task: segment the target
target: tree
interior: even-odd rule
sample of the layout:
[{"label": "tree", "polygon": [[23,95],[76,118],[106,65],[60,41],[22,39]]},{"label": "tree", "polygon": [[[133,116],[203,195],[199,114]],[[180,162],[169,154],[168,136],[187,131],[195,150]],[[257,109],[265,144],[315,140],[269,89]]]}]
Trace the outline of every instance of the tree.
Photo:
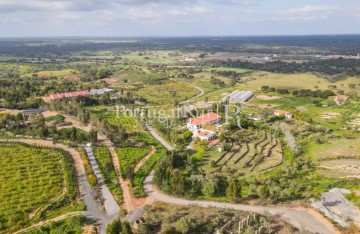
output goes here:
[{"label": "tree", "polygon": [[132,234],[132,230],[130,225],[129,222],[126,221],[122,223],[122,227],[121,234]]},{"label": "tree", "polygon": [[120,220],[121,219],[117,219],[115,220],[106,227],[106,234],[118,234],[122,233],[122,224]]},{"label": "tree", "polygon": [[234,202],[237,202],[241,197],[241,188],[239,182],[237,180],[231,179],[228,186],[226,190],[226,195],[228,199]]},{"label": "tree", "polygon": [[205,196],[209,198],[213,196],[215,193],[216,185],[213,181],[209,181],[205,183],[204,184],[202,190],[201,190],[204,195]]}]

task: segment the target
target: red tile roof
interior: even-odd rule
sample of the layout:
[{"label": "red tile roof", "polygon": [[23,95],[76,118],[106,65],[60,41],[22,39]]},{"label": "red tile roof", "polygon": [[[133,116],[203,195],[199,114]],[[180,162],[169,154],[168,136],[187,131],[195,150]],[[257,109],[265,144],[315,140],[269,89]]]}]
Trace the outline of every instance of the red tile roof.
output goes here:
[{"label": "red tile roof", "polygon": [[339,101],[345,101],[349,98],[347,96],[343,95],[338,95],[337,97],[336,95],[336,100]]},{"label": "red tile roof", "polygon": [[220,118],[222,117],[213,112],[209,112],[209,113],[199,116],[200,117],[190,119],[189,123],[197,125],[204,124],[208,124],[206,123],[213,121],[222,119]]},{"label": "red tile roof", "polygon": [[279,114],[282,115],[280,114],[287,115],[292,114],[292,113],[287,111],[281,110],[275,110],[274,112]]},{"label": "red tile roof", "polygon": [[215,145],[221,142],[219,141],[221,140],[216,139],[214,140],[209,141],[209,142],[211,145]]},{"label": "red tile roof", "polygon": [[46,102],[54,101],[55,100],[59,100],[64,98],[68,98],[80,96],[89,96],[90,94],[90,92],[88,91],[77,91],[73,92],[63,93],[58,93],[51,95],[48,97],[43,97],[42,99]]}]

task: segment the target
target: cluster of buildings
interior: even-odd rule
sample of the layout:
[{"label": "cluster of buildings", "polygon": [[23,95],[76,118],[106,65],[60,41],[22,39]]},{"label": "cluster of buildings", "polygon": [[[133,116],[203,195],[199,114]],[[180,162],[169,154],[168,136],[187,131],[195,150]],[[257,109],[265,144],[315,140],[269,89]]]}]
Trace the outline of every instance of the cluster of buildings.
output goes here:
[{"label": "cluster of buildings", "polygon": [[58,93],[51,95],[47,97],[43,97],[42,100],[47,103],[51,103],[50,102],[63,99],[68,98],[83,96],[84,96],[102,95],[113,92],[115,90],[111,89],[104,88],[102,89],[91,89],[90,91],[84,90],[86,91],[78,91],[63,93]]},{"label": "cluster of buildings", "polygon": [[[216,136],[216,132],[205,129],[204,128],[205,126],[218,125],[221,121],[221,116],[213,112],[208,113],[195,118],[190,118],[187,124],[187,128],[193,133],[193,137],[198,138],[201,140],[206,141],[212,142]],[[213,143],[215,143],[214,140]]]}]

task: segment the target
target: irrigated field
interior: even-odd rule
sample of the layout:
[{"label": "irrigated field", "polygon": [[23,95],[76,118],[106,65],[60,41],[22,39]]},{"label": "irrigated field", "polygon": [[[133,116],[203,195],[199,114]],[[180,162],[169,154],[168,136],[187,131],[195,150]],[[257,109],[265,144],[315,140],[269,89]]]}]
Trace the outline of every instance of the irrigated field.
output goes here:
[{"label": "irrigated field", "polygon": [[[210,157],[206,157],[203,163],[206,171],[213,172],[230,173],[239,176],[245,176],[272,168],[281,164],[283,155],[280,141],[272,134],[268,132],[256,132],[248,135],[238,142],[233,143],[230,151],[219,154],[214,154]],[[213,163],[209,162],[214,161]]]},{"label": "irrigated field", "polygon": [[13,231],[30,224],[34,220],[42,219],[48,216],[51,216],[51,212],[57,212],[72,204],[77,194],[75,174],[73,170],[72,159],[69,155],[59,150],[38,148],[22,144],[1,143],[0,146],[0,211],[0,232],[4,233]]}]

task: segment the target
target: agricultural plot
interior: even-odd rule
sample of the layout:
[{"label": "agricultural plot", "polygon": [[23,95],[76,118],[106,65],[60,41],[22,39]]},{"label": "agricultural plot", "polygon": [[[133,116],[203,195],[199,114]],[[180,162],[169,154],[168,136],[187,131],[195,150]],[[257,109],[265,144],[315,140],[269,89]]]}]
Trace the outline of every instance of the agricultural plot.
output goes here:
[{"label": "agricultural plot", "polygon": [[41,71],[36,73],[32,73],[24,74],[23,77],[32,77],[33,75],[34,74],[38,76],[39,78],[43,78],[54,77],[60,78],[71,75],[79,73],[76,70],[72,69],[63,69],[65,70],[53,71]]},{"label": "agricultural plot", "polygon": [[2,143],[0,146],[0,165],[1,169],[0,174],[0,232],[10,232],[29,225],[33,221],[38,221],[44,218],[51,217],[51,213],[60,213],[69,207],[74,206],[68,209],[76,209],[75,200],[77,195],[76,182],[76,177],[73,169],[72,158],[62,151],[58,150],[34,147],[23,144],[16,144]]},{"label": "agricultural plot", "polygon": [[[260,90],[262,86],[267,85],[279,89],[286,89],[290,90],[309,89],[314,90],[319,89],[321,90],[330,89],[334,91],[338,90],[351,91],[348,85],[352,83],[357,84],[359,83],[358,78],[354,77],[339,81],[335,82],[330,82],[323,78],[317,76],[310,73],[288,74],[273,73],[267,72],[254,72],[256,73],[247,74],[241,79],[245,82],[241,86],[250,90]],[[336,86],[336,88],[330,88],[329,85],[333,87]]]},{"label": "agricultural plot", "polygon": [[360,139],[339,139],[337,140],[330,141],[324,144],[318,144],[314,143],[310,144],[306,153],[315,161],[321,161],[335,159],[345,159],[343,158],[351,159],[355,159],[359,157],[360,153]]},{"label": "agricultural plot", "polygon": [[208,163],[204,164],[205,170],[210,172],[229,173],[240,176],[245,176],[267,170],[277,166],[281,164],[283,155],[280,141],[272,134],[268,132],[256,132],[242,137],[243,140],[233,143],[230,150],[221,154],[216,156],[216,154],[211,157],[214,162],[212,166]]},{"label": "agricultural plot", "polygon": [[119,185],[117,176],[112,161],[110,153],[107,147],[95,147],[94,150],[94,155],[99,166],[101,173],[103,176],[105,184],[107,185],[111,192],[115,197],[119,204],[121,204],[123,200],[122,195],[121,187]]},{"label": "agricultural plot", "polygon": [[[83,216],[76,216],[74,217],[70,217],[60,221],[54,222],[52,222],[40,227],[29,229],[30,230],[24,232],[24,234],[39,234],[58,233],[66,233],[79,234],[86,233],[85,231],[84,233],[85,226],[91,222],[85,217]],[[93,226],[88,226],[87,228],[88,230],[92,230]]]},{"label": "agricultural plot", "polygon": [[92,109],[91,112],[101,119],[106,119],[110,122],[109,123],[116,126],[121,125],[125,130],[125,131],[129,133],[134,132],[142,132],[144,131],[142,126],[141,126],[136,118],[130,115],[130,113],[124,113],[122,112],[122,108],[119,108],[119,111],[115,110],[99,109]]},{"label": "agricultural plot", "polygon": [[123,148],[117,148],[116,151],[120,161],[121,172],[123,173],[125,172],[130,168],[133,170],[137,164],[138,163],[150,152],[150,148],[141,147],[143,148],[133,147],[127,147]]},{"label": "agricultural plot", "polygon": [[143,88],[139,91],[139,95],[151,102],[151,103],[164,105],[169,104],[174,104],[175,101],[181,102],[191,98],[199,94],[199,90],[192,86],[187,84],[173,82],[169,82],[161,85],[155,85]]}]

